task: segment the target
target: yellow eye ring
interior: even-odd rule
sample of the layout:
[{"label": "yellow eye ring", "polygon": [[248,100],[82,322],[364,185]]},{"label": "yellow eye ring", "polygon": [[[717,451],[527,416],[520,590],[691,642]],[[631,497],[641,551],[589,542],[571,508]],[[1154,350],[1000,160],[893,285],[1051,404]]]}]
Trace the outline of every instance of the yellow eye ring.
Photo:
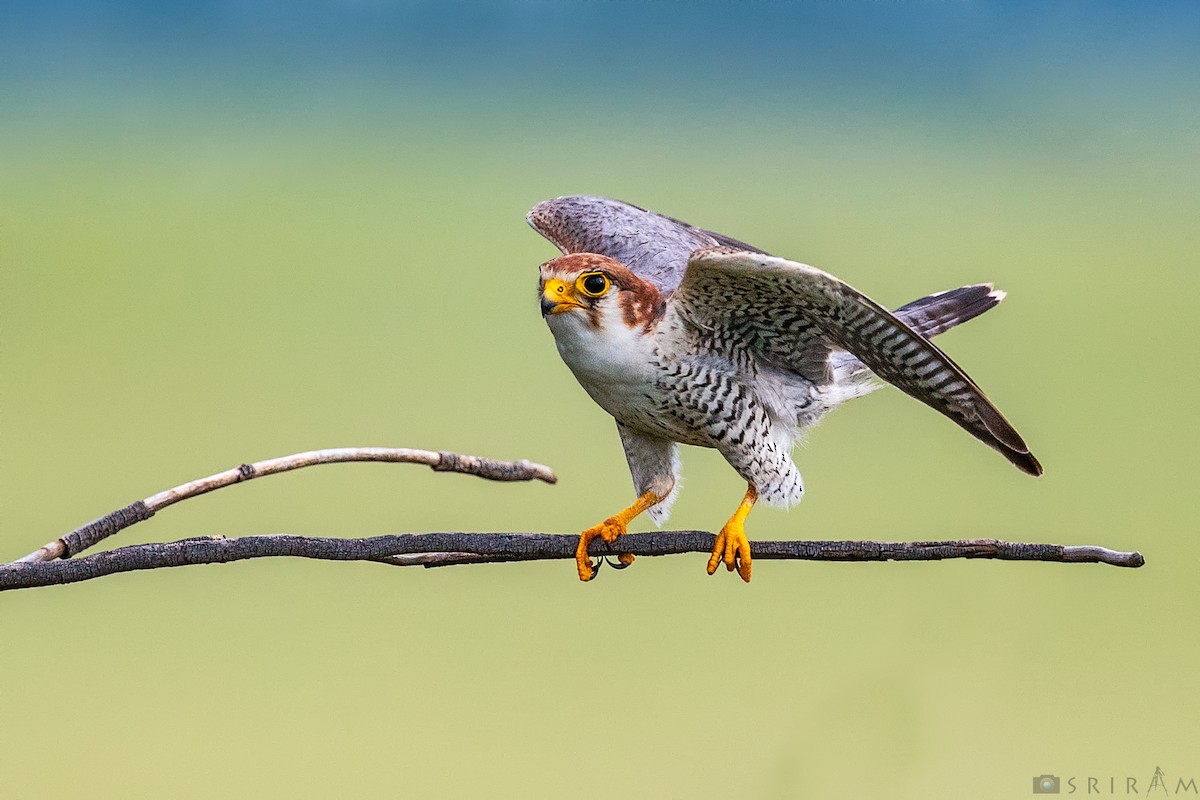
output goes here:
[{"label": "yellow eye ring", "polygon": [[610,279],[603,272],[592,272],[580,275],[576,282],[576,286],[579,291],[586,296],[594,298],[602,296],[607,292],[611,285]]}]

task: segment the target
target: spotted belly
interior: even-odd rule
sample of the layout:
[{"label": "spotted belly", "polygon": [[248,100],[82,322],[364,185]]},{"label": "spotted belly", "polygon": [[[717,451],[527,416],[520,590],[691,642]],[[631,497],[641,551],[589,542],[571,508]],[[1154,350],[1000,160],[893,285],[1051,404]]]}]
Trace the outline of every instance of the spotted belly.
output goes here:
[{"label": "spotted belly", "polygon": [[[621,424],[644,434],[698,447],[717,448],[745,439],[747,425],[756,425],[759,435],[772,426],[769,415],[765,414],[752,389],[726,365],[712,365],[681,360],[655,362],[652,378],[640,384],[635,391],[626,390],[620,401],[610,405],[598,400]],[[604,390],[604,394],[613,394],[611,385]]]}]

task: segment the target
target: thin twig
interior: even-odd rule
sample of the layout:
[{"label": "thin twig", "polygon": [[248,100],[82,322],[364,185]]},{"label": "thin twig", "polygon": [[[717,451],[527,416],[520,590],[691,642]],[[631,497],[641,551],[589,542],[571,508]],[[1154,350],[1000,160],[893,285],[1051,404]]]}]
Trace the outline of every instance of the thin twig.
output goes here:
[{"label": "thin twig", "polygon": [[524,460],[513,462],[452,453],[402,448],[357,447],[316,450],[246,464],[180,485],[131,504],[90,522],[21,558],[18,562],[43,562],[72,557],[114,534],[152,516],[161,509],[183,500],[256,478],[323,464],[355,462],[419,463],[436,470],[470,474],[496,481],[525,481],[535,479],[554,484],[557,479],[549,467]]},{"label": "thin twig", "polygon": [[[15,562],[0,566],[0,591],[82,581],[116,573],[197,564],[220,563],[256,558],[286,556],[345,561],[360,560],[436,566],[452,563],[475,563],[573,558],[579,535],[499,533],[424,533],[346,539],[289,535],[251,536],[240,538],[201,537],[168,543],[134,545],[76,559],[45,562]],[[1126,567],[1141,567],[1145,561],[1139,552],[1118,552],[1101,547],[1014,543],[992,539],[903,542],[850,541],[761,541],[751,543],[753,558],[829,561],[922,561],[961,558],[1102,563]],[[670,531],[626,535],[609,544],[596,540],[588,551],[595,556],[620,553],[648,556],[711,551],[714,535],[700,531]],[[429,559],[393,560],[398,556],[419,556]]]}]

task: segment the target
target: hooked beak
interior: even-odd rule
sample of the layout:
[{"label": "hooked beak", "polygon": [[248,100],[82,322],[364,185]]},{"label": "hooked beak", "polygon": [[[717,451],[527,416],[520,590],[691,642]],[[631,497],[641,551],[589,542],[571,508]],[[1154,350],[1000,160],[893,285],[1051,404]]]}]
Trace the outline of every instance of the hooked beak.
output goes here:
[{"label": "hooked beak", "polygon": [[567,312],[576,307],[582,308],[586,307],[576,294],[572,285],[558,279],[552,278],[546,280],[543,286],[540,301],[542,316]]}]

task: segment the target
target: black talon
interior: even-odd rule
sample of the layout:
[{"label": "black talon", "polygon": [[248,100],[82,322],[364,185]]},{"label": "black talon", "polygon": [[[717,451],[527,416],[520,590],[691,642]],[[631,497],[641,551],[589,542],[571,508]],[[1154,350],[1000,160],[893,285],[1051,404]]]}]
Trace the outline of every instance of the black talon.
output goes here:
[{"label": "black talon", "polygon": [[615,570],[623,570],[632,564],[628,563],[622,563],[618,561],[615,563],[609,560],[610,556],[620,556],[617,554],[612,552],[612,543],[606,543],[608,552],[601,555],[602,560]]}]

